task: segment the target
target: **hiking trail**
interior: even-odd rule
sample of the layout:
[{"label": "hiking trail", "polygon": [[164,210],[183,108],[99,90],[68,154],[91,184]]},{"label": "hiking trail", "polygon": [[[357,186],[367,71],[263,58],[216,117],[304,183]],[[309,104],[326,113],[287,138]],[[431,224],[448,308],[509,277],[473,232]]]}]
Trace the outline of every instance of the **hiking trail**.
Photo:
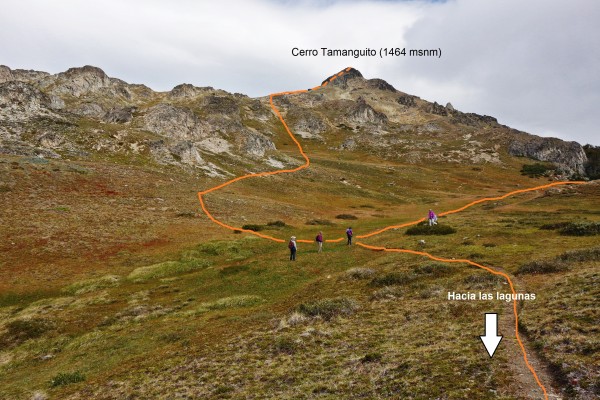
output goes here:
[{"label": "hiking trail", "polygon": [[[349,71],[352,67],[348,67],[328,79],[318,86],[308,89],[275,93],[269,95],[269,102],[272,109],[279,119],[286,131],[297,147],[305,162],[301,165],[292,169],[281,169],[267,172],[253,173],[237,177],[206,190],[198,192],[198,197],[202,210],[211,221],[220,226],[233,231],[245,232],[274,242],[285,243],[286,240],[257,232],[249,229],[234,227],[219,220],[210,213],[204,201],[204,196],[239,181],[246,179],[298,172],[310,166],[310,160],[299,142],[291,131],[280,112],[273,102],[274,97],[298,94],[317,90],[324,87]],[[509,285],[512,294],[516,294],[513,282],[508,274],[493,269],[466,259],[457,259],[438,257],[426,252],[405,249],[391,248],[370,245],[360,242],[355,244],[367,250],[418,255],[440,262],[467,264],[484,270],[492,274],[503,277]],[[501,196],[482,198],[471,202],[459,208],[439,213],[438,216],[445,216],[461,212],[469,208],[482,203],[501,200],[514,195],[564,185],[579,185],[587,183],[583,181],[560,181],[534,187],[512,191]],[[519,335],[517,300],[512,300],[512,306],[514,321],[514,332],[524,363],[542,392],[545,400],[549,400],[548,392],[528,358],[526,348]],[[427,218],[423,218],[397,225],[388,226],[372,232],[356,236],[357,240],[373,237],[389,230],[407,227],[424,222]],[[343,241],[344,237],[329,239],[324,242],[335,243]],[[297,242],[312,243],[314,240],[297,239]],[[557,395],[552,394],[553,399]]]}]

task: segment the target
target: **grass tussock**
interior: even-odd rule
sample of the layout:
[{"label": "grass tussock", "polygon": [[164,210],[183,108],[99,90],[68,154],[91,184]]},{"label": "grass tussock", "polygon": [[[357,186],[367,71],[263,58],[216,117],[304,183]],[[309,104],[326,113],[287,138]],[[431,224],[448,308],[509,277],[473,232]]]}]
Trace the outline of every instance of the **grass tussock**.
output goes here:
[{"label": "grass tussock", "polygon": [[406,235],[446,235],[456,233],[456,229],[450,226],[446,225],[437,224],[432,226],[426,225],[420,224],[422,225],[416,225],[407,229],[406,231]]},{"label": "grass tussock", "polygon": [[336,298],[329,298],[318,300],[313,302],[303,303],[298,306],[297,311],[302,314],[308,317],[319,317],[327,321],[339,316],[347,316],[353,314],[358,308],[357,302],[353,299],[342,297]]},{"label": "grass tussock", "polygon": [[423,275],[437,278],[438,277],[449,275],[456,272],[456,268],[449,265],[445,263],[435,262],[430,262],[422,264],[414,269],[414,273],[418,275]]},{"label": "grass tussock", "polygon": [[347,276],[352,279],[362,280],[363,279],[369,279],[373,277],[375,273],[374,269],[359,267],[355,267],[347,270],[346,273]]},{"label": "grass tussock", "polygon": [[241,295],[237,296],[234,296],[222,298],[212,302],[205,302],[200,304],[197,308],[192,311],[192,314],[196,314],[203,313],[215,310],[220,310],[234,308],[240,308],[253,306],[261,303],[265,300],[261,296],[251,295]]},{"label": "grass tussock", "polygon": [[107,275],[96,279],[92,279],[76,282],[68,286],[63,289],[64,292],[73,295],[78,295],[113,287],[119,286],[122,280],[120,276],[116,275]]},{"label": "grass tussock", "polygon": [[396,286],[386,286],[373,292],[370,298],[371,301],[392,300],[397,299],[402,297],[404,293],[404,289],[400,288]]},{"label": "grass tussock", "polygon": [[583,262],[596,261],[600,260],[600,247],[595,247],[591,248],[575,250],[566,252],[554,258],[550,259],[535,260],[520,266],[516,273],[519,274],[546,274],[566,271],[570,269],[570,264],[576,262]]},{"label": "grass tussock", "polygon": [[210,261],[206,260],[197,260],[187,261],[189,262],[172,261],[168,261],[144,267],[137,268],[130,273],[127,278],[132,281],[139,283],[154,279],[163,278],[169,276],[187,273],[197,270],[205,268],[211,265]]},{"label": "grass tussock", "polygon": [[501,276],[492,274],[487,272],[478,272],[464,278],[463,283],[467,284],[469,289],[489,289],[489,288],[500,284],[507,281]]},{"label": "grass tussock", "polygon": [[392,272],[384,275],[373,278],[369,285],[376,287],[381,287],[401,285],[405,285],[411,283],[415,278],[415,276],[411,274],[400,272]]},{"label": "grass tussock", "polygon": [[85,381],[85,377],[79,370],[74,372],[60,373],[56,375],[51,379],[50,386],[55,387],[67,385],[80,382]]}]

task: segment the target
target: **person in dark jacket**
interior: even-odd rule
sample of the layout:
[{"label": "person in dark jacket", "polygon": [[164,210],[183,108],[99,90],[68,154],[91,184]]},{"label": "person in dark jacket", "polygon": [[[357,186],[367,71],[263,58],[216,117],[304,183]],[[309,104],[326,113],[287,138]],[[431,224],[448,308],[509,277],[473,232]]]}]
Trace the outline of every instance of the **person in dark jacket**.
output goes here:
[{"label": "person in dark jacket", "polygon": [[351,227],[350,227],[346,230],[347,240],[347,245],[351,245],[352,243],[353,232]]}]

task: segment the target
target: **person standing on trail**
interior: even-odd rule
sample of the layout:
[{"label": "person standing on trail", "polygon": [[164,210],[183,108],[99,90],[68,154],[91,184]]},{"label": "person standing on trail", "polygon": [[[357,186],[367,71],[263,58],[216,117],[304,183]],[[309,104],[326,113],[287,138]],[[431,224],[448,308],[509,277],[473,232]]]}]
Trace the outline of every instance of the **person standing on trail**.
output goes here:
[{"label": "person standing on trail", "polygon": [[431,210],[433,209],[429,209],[428,217],[429,225],[429,226],[436,225],[437,225],[437,218],[436,214]]},{"label": "person standing on trail", "polygon": [[288,247],[290,250],[290,261],[295,261],[296,259],[297,246],[296,237],[294,236],[292,236],[289,242]]},{"label": "person standing on trail", "polygon": [[321,231],[320,230],[317,236],[316,235],[315,242],[317,243],[318,253],[322,252],[323,240],[323,235]]},{"label": "person standing on trail", "polygon": [[346,230],[347,240],[347,245],[351,245],[352,243],[353,232],[351,227],[350,227]]}]

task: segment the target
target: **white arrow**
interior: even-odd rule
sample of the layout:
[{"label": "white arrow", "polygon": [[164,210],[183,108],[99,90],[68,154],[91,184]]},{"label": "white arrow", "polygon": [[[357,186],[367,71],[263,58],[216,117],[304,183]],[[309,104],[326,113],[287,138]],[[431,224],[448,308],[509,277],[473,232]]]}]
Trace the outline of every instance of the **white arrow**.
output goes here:
[{"label": "white arrow", "polygon": [[497,313],[485,313],[485,335],[479,337],[484,345],[491,359],[494,354],[499,344],[503,337],[498,335],[497,317]]}]

